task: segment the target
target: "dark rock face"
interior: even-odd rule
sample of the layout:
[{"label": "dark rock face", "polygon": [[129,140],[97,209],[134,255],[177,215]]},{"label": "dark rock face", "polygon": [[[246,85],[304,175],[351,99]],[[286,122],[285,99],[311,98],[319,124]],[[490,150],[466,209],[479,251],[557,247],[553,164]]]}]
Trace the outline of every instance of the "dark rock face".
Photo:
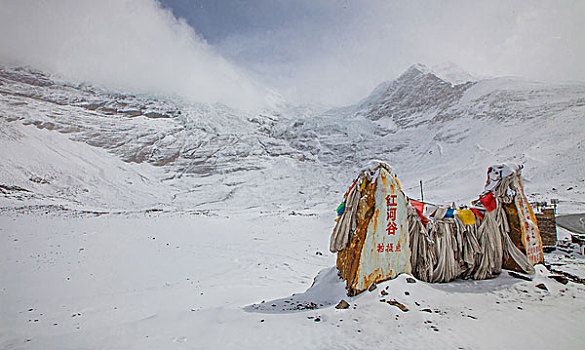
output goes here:
[{"label": "dark rock face", "polygon": [[439,115],[460,99],[464,92],[476,83],[470,82],[458,85],[454,85],[441,79],[432,73],[426,71],[425,67],[416,64],[410,68],[397,79],[389,83],[382,84],[360,105],[361,113],[373,120],[378,120],[382,118],[391,118],[400,127],[416,126],[421,122],[420,118],[422,114],[428,114],[430,110],[434,115]]},{"label": "dark rock face", "polygon": [[556,245],[557,237],[555,211],[553,208],[544,208],[541,213],[536,213],[535,215],[537,219],[537,224],[539,228],[542,240],[543,245],[553,247]]}]

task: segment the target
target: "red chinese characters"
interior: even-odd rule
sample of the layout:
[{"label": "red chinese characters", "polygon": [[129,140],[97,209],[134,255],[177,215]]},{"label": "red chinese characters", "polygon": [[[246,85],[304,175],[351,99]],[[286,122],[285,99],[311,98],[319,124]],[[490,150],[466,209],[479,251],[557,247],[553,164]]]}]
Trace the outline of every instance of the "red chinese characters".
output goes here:
[{"label": "red chinese characters", "polygon": [[396,231],[397,227],[396,223],[394,222],[388,222],[386,229],[387,234],[390,235],[394,235]]},{"label": "red chinese characters", "polygon": [[390,221],[395,221],[396,219],[397,204],[396,204],[395,200],[397,196],[397,195],[393,194],[391,195],[387,195],[386,197],[387,211],[387,220]]},{"label": "red chinese characters", "polygon": [[389,243],[384,246],[384,244],[377,244],[377,245],[376,249],[378,253],[382,253],[387,252],[385,253],[394,252],[400,252],[401,250],[401,245],[399,241],[395,246],[394,243]]},{"label": "red chinese characters", "polygon": [[392,243],[388,243],[386,246],[385,252],[400,252],[401,250],[401,246],[399,241],[394,247],[394,244]]},{"label": "red chinese characters", "polygon": [[[387,235],[395,235],[397,230],[398,230],[398,226],[396,222],[397,218],[397,201],[396,203],[397,195],[395,194],[390,194],[385,197],[386,203],[386,226],[385,228]],[[401,246],[399,242],[398,243],[394,242],[395,243],[383,243],[377,244],[376,249],[378,253],[386,253],[401,252]]]},{"label": "red chinese characters", "polygon": [[397,196],[394,194],[390,195],[386,195],[387,212],[387,222],[386,231],[388,235],[394,235],[396,231],[397,227],[395,220],[396,220],[397,206],[396,201],[395,201]]}]

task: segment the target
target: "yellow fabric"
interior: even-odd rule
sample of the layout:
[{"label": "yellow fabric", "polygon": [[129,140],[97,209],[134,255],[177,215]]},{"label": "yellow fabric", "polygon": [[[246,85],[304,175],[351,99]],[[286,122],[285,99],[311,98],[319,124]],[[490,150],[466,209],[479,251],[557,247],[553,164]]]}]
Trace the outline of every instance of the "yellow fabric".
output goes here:
[{"label": "yellow fabric", "polygon": [[366,183],[365,179],[364,179],[361,184],[360,188],[360,192],[363,193],[365,188],[366,188]]},{"label": "yellow fabric", "polygon": [[475,218],[475,217],[472,211],[468,209],[463,209],[465,210],[457,210],[457,215],[461,220],[464,225],[472,225],[476,223]]}]

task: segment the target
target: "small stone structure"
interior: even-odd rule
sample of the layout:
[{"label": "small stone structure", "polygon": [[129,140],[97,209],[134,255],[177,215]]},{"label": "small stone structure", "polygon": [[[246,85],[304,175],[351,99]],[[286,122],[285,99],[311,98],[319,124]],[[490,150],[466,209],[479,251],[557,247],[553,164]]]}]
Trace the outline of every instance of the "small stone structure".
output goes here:
[{"label": "small stone structure", "polygon": [[543,246],[548,247],[552,247],[556,246],[557,238],[556,221],[555,216],[555,212],[554,208],[541,208],[540,212],[536,212],[535,215],[537,219],[537,224],[539,228]]}]

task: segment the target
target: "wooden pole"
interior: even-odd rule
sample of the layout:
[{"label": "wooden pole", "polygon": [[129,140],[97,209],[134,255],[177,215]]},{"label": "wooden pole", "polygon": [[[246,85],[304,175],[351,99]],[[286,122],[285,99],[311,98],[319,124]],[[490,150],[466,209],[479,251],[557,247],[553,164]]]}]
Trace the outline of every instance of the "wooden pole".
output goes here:
[{"label": "wooden pole", "polygon": [[420,187],[421,197],[421,201],[424,201],[423,188],[423,183],[421,179],[420,181]]}]

